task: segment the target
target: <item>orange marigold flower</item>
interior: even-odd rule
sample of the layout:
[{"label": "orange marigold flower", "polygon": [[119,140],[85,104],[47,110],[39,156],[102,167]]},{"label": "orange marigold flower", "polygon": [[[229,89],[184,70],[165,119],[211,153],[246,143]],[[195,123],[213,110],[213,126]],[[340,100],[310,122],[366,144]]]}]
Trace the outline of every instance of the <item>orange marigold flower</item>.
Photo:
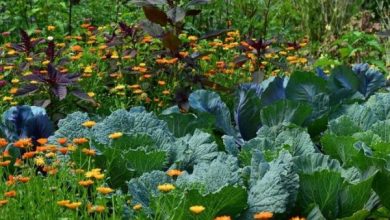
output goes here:
[{"label": "orange marigold flower", "polygon": [[14,164],[15,167],[21,167],[23,165],[23,161],[21,159],[17,158]]},{"label": "orange marigold flower", "polygon": [[61,200],[56,203],[60,206],[65,206],[65,205],[70,203],[70,200]]},{"label": "orange marigold flower", "polygon": [[172,177],[177,176],[179,176],[184,172],[176,169],[171,169],[173,170],[168,170],[167,173],[167,175]]},{"label": "orange marigold flower", "polygon": [[0,200],[0,207],[1,207],[8,203],[8,200]]},{"label": "orange marigold flower", "polygon": [[86,138],[75,138],[74,140],[73,138],[73,143],[78,144],[83,144],[88,142],[88,139]]},{"label": "orange marigold flower", "polygon": [[68,203],[64,205],[66,207],[70,209],[76,209],[81,206],[82,203],[80,202],[71,202],[73,203]]},{"label": "orange marigold flower", "polygon": [[33,158],[35,156],[36,152],[37,151],[29,151],[31,152],[27,152],[22,155],[22,159],[26,159]]},{"label": "orange marigold flower", "polygon": [[67,147],[62,147],[58,149],[58,151],[65,155],[67,153],[68,149]]},{"label": "orange marigold flower", "polygon": [[301,217],[298,216],[290,218],[290,220],[307,220],[303,217]]},{"label": "orange marigold flower", "polygon": [[0,138],[0,148],[6,147],[8,144],[7,140],[3,138]]},{"label": "orange marigold flower", "polygon": [[229,216],[220,216],[218,217],[217,217],[213,220],[231,220],[231,217]]},{"label": "orange marigold flower", "polygon": [[67,143],[67,138],[58,138],[57,141],[59,144],[63,145]]},{"label": "orange marigold flower", "polygon": [[41,138],[37,140],[38,143],[42,145],[43,145],[47,144],[48,140],[47,138]]},{"label": "orange marigold flower", "polygon": [[96,155],[96,151],[93,149],[89,149],[86,148],[82,149],[82,152],[87,155],[90,156],[95,156]]},{"label": "orange marigold flower", "polygon": [[5,150],[3,153],[3,157],[11,157],[8,150]]},{"label": "orange marigold flower", "polygon": [[264,211],[262,212],[257,213],[254,215],[254,219],[257,220],[267,220],[272,218],[273,217],[273,213],[272,212]]},{"label": "orange marigold flower", "polygon": [[95,182],[89,179],[87,180],[83,180],[78,182],[79,184],[80,185],[86,187],[87,187],[93,184]]},{"label": "orange marigold flower", "polygon": [[71,47],[71,50],[75,52],[79,52],[83,51],[82,47],[78,45],[75,45]]},{"label": "orange marigold flower", "polygon": [[17,181],[24,183],[27,183],[30,179],[30,177],[28,177],[18,176],[17,179]]},{"label": "orange marigold flower", "polygon": [[97,191],[103,194],[108,194],[114,192],[114,190],[108,187],[97,187]]},{"label": "orange marigold flower", "polygon": [[19,141],[14,142],[14,146],[20,148],[25,149],[23,148],[27,148],[33,146],[32,141],[32,139],[30,138],[24,138],[22,139],[17,140]]},{"label": "orange marigold flower", "polygon": [[158,83],[158,85],[162,86],[166,85],[166,82],[162,80],[159,80]]},{"label": "orange marigold flower", "polygon": [[9,165],[11,162],[11,160],[8,160],[0,162],[0,166],[4,167]]},{"label": "orange marigold flower", "polygon": [[4,194],[5,197],[16,197],[16,191],[14,190],[6,192]]}]

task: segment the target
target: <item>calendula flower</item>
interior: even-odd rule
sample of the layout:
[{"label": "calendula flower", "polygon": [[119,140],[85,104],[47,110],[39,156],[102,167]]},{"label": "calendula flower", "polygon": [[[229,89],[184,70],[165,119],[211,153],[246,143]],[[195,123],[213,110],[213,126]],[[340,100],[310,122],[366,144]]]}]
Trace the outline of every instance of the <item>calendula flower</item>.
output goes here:
[{"label": "calendula flower", "polygon": [[264,211],[263,212],[257,213],[254,215],[254,219],[257,220],[267,220],[272,218],[273,217],[273,213],[272,212]]},{"label": "calendula flower", "polygon": [[0,200],[0,207],[1,207],[8,203],[8,200]]},{"label": "calendula flower", "polygon": [[16,147],[24,149],[33,146],[32,141],[32,139],[30,138],[23,138],[13,143],[15,144],[12,144]]},{"label": "calendula flower", "polygon": [[214,218],[214,220],[231,220],[231,217],[229,216],[221,216]]},{"label": "calendula flower", "polygon": [[68,149],[67,147],[62,147],[58,149],[58,151],[65,155],[67,153]]},{"label": "calendula flower", "polygon": [[67,138],[58,138],[57,141],[60,145],[63,145],[67,143]]},{"label": "calendula flower", "polygon": [[0,138],[0,148],[6,147],[8,145],[8,141],[6,139],[2,138]]},{"label": "calendula flower", "polygon": [[101,169],[97,168],[96,169],[92,169],[92,170],[85,173],[85,177],[88,178],[102,179],[104,178],[104,174],[101,173]]},{"label": "calendula flower", "polygon": [[26,159],[33,158],[36,154],[36,152],[34,151],[29,151],[31,152],[27,152],[22,155],[22,159]]},{"label": "calendula flower", "polygon": [[67,144],[67,150],[72,152],[76,151],[77,147],[77,146],[69,144],[68,146]]},{"label": "calendula flower", "polygon": [[48,27],[47,25],[47,30],[50,31],[54,31],[55,30],[55,26],[51,25],[49,25]]},{"label": "calendula flower", "polygon": [[290,218],[290,220],[307,220],[303,217],[301,217],[298,216]]},{"label": "calendula flower", "polygon": [[23,165],[23,161],[21,159],[17,158],[14,164],[15,167],[21,167]]},{"label": "calendula flower", "polygon": [[109,187],[105,187],[101,186],[103,187],[97,187],[97,191],[103,194],[108,194],[114,192],[114,190]]},{"label": "calendula flower", "polygon": [[202,213],[205,209],[205,207],[200,205],[194,205],[196,206],[191,206],[189,209],[192,213],[197,214],[198,214]]},{"label": "calendula flower", "polygon": [[159,191],[164,192],[169,192],[175,189],[176,188],[173,184],[169,184],[168,183],[164,184],[158,185],[158,187],[157,187]]},{"label": "calendula flower", "polygon": [[87,187],[93,184],[95,182],[89,179],[87,180],[83,180],[78,182],[79,184],[80,185],[86,187]]},{"label": "calendula flower", "polygon": [[15,179],[19,182],[26,183],[30,180],[30,177],[28,177],[19,176]]},{"label": "calendula flower", "polygon": [[11,162],[11,160],[5,160],[7,161],[2,161],[0,162],[0,166],[4,167],[8,166]]},{"label": "calendula flower", "polygon": [[70,200],[59,200],[61,201],[57,201],[57,204],[60,206],[65,206],[65,205],[70,203]]},{"label": "calendula flower", "polygon": [[82,203],[80,202],[71,202],[73,203],[68,203],[64,205],[66,207],[70,209],[76,209],[81,206]]},{"label": "calendula flower", "polygon": [[47,138],[41,138],[37,140],[38,143],[42,145],[43,145],[47,144],[48,140]]},{"label": "calendula flower", "polygon": [[105,208],[105,206],[99,205],[90,205],[90,203],[87,207],[88,211],[88,213],[92,213],[97,212],[95,213],[100,213],[104,212]]},{"label": "calendula flower", "polygon": [[74,140],[73,138],[73,143],[78,144],[83,144],[88,142],[88,139],[86,138],[75,138]]},{"label": "calendula flower", "polygon": [[167,173],[167,175],[172,177],[179,176],[184,172],[176,169],[171,169],[173,170],[168,170]]},{"label": "calendula flower", "polygon": [[82,149],[82,152],[87,155],[90,156],[95,156],[96,154],[96,150],[92,149],[89,149],[86,148]]},{"label": "calendula flower", "polygon": [[138,210],[142,209],[142,204],[138,204],[140,203],[137,204],[133,206],[133,210],[138,211]]},{"label": "calendula flower", "polygon": [[34,157],[34,161],[35,165],[40,166],[44,166],[45,165],[45,161],[44,157],[40,156],[39,156],[35,158]]},{"label": "calendula flower", "polygon": [[123,133],[121,132],[117,132],[110,134],[108,137],[111,139],[117,139],[123,136]]},{"label": "calendula flower", "polygon": [[14,190],[6,192],[4,194],[5,197],[16,197],[16,191]]},{"label": "calendula flower", "polygon": [[87,121],[82,124],[84,127],[91,128],[96,125],[96,122],[94,121]]}]

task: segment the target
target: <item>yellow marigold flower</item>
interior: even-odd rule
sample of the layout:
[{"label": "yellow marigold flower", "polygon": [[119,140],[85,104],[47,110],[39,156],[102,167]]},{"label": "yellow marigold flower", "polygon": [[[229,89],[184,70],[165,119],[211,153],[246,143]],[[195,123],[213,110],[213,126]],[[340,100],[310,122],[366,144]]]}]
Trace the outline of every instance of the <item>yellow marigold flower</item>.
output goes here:
[{"label": "yellow marigold flower", "polygon": [[114,190],[108,187],[97,187],[97,191],[103,194],[108,194],[114,192]]},{"label": "yellow marigold flower", "polygon": [[198,39],[198,37],[191,35],[192,36],[188,36],[188,40],[193,41],[197,41]]},{"label": "yellow marigold flower", "polygon": [[287,52],[285,51],[280,51],[279,54],[285,56],[283,55],[287,55]]},{"label": "yellow marigold flower", "polygon": [[104,178],[104,174],[101,173],[101,169],[97,168],[96,169],[92,169],[92,170],[85,173],[85,177],[89,178],[102,179]]},{"label": "yellow marigold flower", "polygon": [[73,203],[68,203],[64,205],[66,207],[70,209],[76,209],[81,206],[82,203],[80,202],[71,202]]},{"label": "yellow marigold flower", "polygon": [[49,25],[48,27],[47,25],[47,30],[50,31],[54,31],[55,30],[55,26],[51,25]]},{"label": "yellow marigold flower", "polygon": [[296,56],[289,56],[285,59],[287,59],[287,61],[294,61],[298,59]]},{"label": "yellow marigold flower", "polygon": [[123,136],[123,133],[121,132],[117,132],[110,134],[108,137],[111,139],[117,139]]},{"label": "yellow marigold flower", "polygon": [[93,92],[88,92],[87,95],[92,98],[93,97],[95,96],[95,93]]},{"label": "yellow marigold flower", "polygon": [[89,179],[87,180],[83,180],[78,182],[79,184],[80,185],[86,187],[87,187],[93,184],[95,182]]},{"label": "yellow marigold flower", "polygon": [[218,217],[217,217],[213,220],[231,220],[231,217],[229,216],[220,216]]},{"label": "yellow marigold flower", "polygon": [[40,166],[44,166],[45,165],[45,161],[44,157],[40,156],[39,156],[35,158],[34,157],[34,161],[35,165]]},{"label": "yellow marigold flower", "polygon": [[57,201],[57,204],[60,206],[65,206],[65,205],[70,203],[70,200],[59,200],[61,201]]},{"label": "yellow marigold flower", "polygon": [[162,94],[167,95],[171,94],[170,93],[170,91],[169,90],[166,90],[162,91]]},{"label": "yellow marigold flower", "polygon": [[13,99],[13,97],[5,96],[3,97],[3,101],[12,101]]},{"label": "yellow marigold flower", "polygon": [[86,66],[84,70],[84,73],[92,73],[93,72],[92,67],[93,66]]},{"label": "yellow marigold flower", "polygon": [[167,173],[167,175],[172,177],[177,176],[179,176],[184,172],[176,169],[171,169],[173,170],[168,170]]},{"label": "yellow marigold flower", "polygon": [[104,212],[105,208],[105,206],[99,205],[95,205],[91,206],[93,205],[88,205],[88,213],[93,213],[95,212],[100,213]]},{"label": "yellow marigold flower", "polygon": [[303,64],[307,63],[308,59],[307,61],[307,58],[299,58],[298,61],[299,62]]},{"label": "yellow marigold flower", "polygon": [[69,146],[68,144],[66,150],[67,148],[67,150],[72,152],[76,151],[77,147],[77,146],[69,144]]},{"label": "yellow marigold flower", "polygon": [[137,204],[133,206],[133,210],[137,211],[141,209],[142,208],[142,204],[138,204],[140,203]]},{"label": "yellow marigold flower", "polygon": [[12,78],[11,83],[16,84],[20,82],[20,80],[18,79],[13,79]]},{"label": "yellow marigold flower", "polygon": [[257,220],[267,220],[272,218],[273,217],[273,213],[272,212],[264,211],[263,212],[257,213],[254,215],[254,219]]},{"label": "yellow marigold flower", "polygon": [[164,192],[168,192],[174,190],[176,187],[172,184],[165,183],[167,184],[158,185],[158,187],[157,187],[159,191]]},{"label": "yellow marigold flower", "polygon": [[47,65],[51,62],[48,60],[46,60],[42,62],[42,65]]},{"label": "yellow marigold flower", "polygon": [[200,205],[194,205],[196,206],[192,206],[189,208],[191,212],[195,214],[199,214],[203,212],[205,209],[205,207]]},{"label": "yellow marigold flower", "polygon": [[82,124],[84,127],[90,128],[96,125],[96,122],[94,121],[87,121]]}]

